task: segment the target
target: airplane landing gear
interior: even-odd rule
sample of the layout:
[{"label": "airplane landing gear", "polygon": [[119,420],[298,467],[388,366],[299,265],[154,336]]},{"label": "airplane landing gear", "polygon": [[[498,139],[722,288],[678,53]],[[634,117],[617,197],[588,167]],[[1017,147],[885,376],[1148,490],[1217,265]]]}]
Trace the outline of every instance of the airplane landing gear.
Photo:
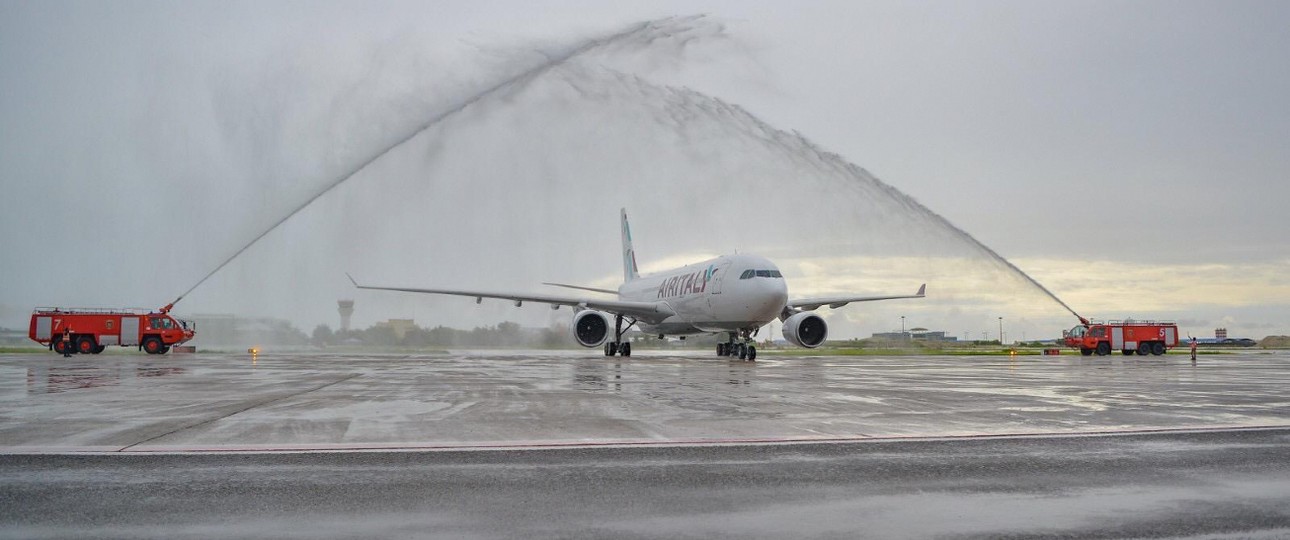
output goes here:
[{"label": "airplane landing gear", "polygon": [[752,342],[751,333],[745,330],[738,332],[729,332],[729,341],[725,343],[719,343],[717,347],[717,352],[718,356],[737,357],[742,360],[755,361],[756,357],[756,349]]},{"label": "airplane landing gear", "polygon": [[637,322],[633,319],[628,321],[624,328],[624,317],[620,315],[615,315],[615,336],[614,340],[606,343],[604,351],[607,357],[618,354],[624,357],[631,357],[631,343],[622,341],[622,337],[629,328]]}]

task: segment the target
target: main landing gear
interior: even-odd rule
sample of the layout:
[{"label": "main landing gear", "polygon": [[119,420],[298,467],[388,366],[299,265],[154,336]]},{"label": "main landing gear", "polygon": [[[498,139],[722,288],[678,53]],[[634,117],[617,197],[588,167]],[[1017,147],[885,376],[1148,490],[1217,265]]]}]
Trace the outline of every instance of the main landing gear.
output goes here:
[{"label": "main landing gear", "polygon": [[[755,361],[756,357],[756,349],[752,342],[752,338],[750,332],[746,330],[741,330],[740,332],[729,332],[729,341],[725,343],[719,343],[717,346],[717,356],[737,357],[742,360]],[[742,342],[737,342],[737,340],[742,340]]]},{"label": "main landing gear", "polygon": [[629,328],[636,323],[635,319],[629,320],[624,328],[624,317],[621,315],[615,315],[615,336],[613,340],[605,344],[604,352],[607,357],[618,354],[624,357],[631,357],[631,343],[622,341],[622,337]]}]

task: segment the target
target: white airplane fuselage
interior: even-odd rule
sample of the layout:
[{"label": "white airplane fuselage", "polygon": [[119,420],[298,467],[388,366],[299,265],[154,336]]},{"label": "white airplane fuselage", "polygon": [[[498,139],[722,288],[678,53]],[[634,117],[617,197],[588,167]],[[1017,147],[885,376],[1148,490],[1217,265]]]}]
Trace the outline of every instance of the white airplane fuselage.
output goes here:
[{"label": "white airplane fuselage", "polygon": [[622,284],[618,289],[619,300],[642,302],[664,302],[673,314],[658,324],[637,324],[643,333],[677,335],[752,330],[762,327],[780,316],[788,299],[787,286],[777,267],[766,258],[748,253],[718,257],[672,270],[640,277]]}]

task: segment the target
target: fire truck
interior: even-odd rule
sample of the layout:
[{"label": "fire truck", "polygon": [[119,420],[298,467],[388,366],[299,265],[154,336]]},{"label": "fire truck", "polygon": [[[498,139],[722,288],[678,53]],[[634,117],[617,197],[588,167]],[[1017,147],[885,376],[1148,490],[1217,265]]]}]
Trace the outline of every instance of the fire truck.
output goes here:
[{"label": "fire truck", "polygon": [[32,313],[29,331],[29,337],[56,352],[63,353],[65,348],[71,347],[71,352],[85,354],[100,354],[108,345],[134,346],[150,354],[165,354],[174,346],[191,340],[195,334],[195,326],[191,322],[175,318],[168,313],[173,303],[155,311],[143,309],[58,308],[54,307],[36,308]]},{"label": "fire truck", "polygon": [[1171,321],[1091,321],[1081,318],[1081,324],[1063,333],[1064,342],[1069,347],[1078,348],[1083,356],[1095,355],[1104,356],[1115,350],[1120,350],[1123,355],[1161,355],[1178,344],[1178,333],[1176,324]]}]

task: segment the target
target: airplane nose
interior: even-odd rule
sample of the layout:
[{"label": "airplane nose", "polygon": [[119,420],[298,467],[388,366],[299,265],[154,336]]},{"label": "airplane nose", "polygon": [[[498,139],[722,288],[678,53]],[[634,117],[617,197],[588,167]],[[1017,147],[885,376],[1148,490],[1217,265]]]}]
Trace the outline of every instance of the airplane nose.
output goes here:
[{"label": "airplane nose", "polygon": [[763,296],[765,300],[763,307],[765,313],[777,316],[787,303],[788,296],[784,280],[772,279],[762,281],[763,289]]},{"label": "airplane nose", "polygon": [[770,299],[781,304],[786,303],[787,299],[787,293],[785,283],[781,280],[767,280],[765,283],[768,295]]}]

